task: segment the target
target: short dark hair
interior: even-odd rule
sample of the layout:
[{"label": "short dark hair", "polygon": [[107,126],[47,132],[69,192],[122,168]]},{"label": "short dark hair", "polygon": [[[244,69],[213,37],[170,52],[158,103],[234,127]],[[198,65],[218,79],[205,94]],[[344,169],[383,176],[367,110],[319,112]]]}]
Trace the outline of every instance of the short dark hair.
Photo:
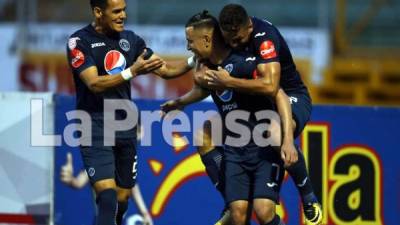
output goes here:
[{"label": "short dark hair", "polygon": [[187,22],[185,26],[186,28],[189,27],[193,26],[196,29],[201,27],[208,28],[215,28],[219,29],[218,20],[213,16],[206,10],[203,10],[203,11],[192,16]]},{"label": "short dark hair", "polygon": [[94,7],[100,7],[98,8],[104,9],[106,8],[108,3],[106,2],[109,0],[90,0],[90,4],[92,9],[96,8]]},{"label": "short dark hair", "polygon": [[224,6],[219,15],[219,22],[221,30],[228,32],[236,32],[243,26],[247,25],[249,20],[249,17],[244,7],[238,4],[229,4],[225,6]]}]

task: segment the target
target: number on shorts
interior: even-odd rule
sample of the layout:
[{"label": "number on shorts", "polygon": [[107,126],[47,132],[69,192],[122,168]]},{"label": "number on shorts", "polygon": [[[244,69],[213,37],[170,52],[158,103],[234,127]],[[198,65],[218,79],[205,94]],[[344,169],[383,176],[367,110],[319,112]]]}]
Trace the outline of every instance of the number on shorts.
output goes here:
[{"label": "number on shorts", "polygon": [[136,179],[137,175],[137,156],[136,154],[132,169],[133,179]]}]

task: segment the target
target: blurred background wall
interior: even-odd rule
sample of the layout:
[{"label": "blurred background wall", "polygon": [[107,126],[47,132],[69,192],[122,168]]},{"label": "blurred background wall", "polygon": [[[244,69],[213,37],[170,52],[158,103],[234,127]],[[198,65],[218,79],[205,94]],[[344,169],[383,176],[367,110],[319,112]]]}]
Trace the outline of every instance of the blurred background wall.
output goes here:
[{"label": "blurred background wall", "polygon": [[[287,40],[297,63],[298,69],[311,91],[314,103],[368,105],[398,105],[400,101],[400,69],[397,65],[400,57],[400,0],[290,0],[214,1],[178,0],[168,1],[148,0],[144,1],[128,0],[128,28],[143,36],[149,45],[155,52],[172,61],[190,55],[186,48],[183,25],[189,17],[200,10],[207,9],[217,16],[220,9],[226,4],[232,2],[243,4],[251,15],[266,19],[278,26]],[[0,44],[1,66],[6,69],[0,85],[0,91],[50,91],[69,94],[73,94],[73,84],[65,57],[64,47],[68,37],[74,30],[90,22],[92,17],[88,1],[76,0],[0,0],[0,33],[3,40]],[[153,76],[143,76],[132,82],[136,90],[133,94],[135,98],[156,98],[175,97],[191,88],[192,82],[191,75],[172,81],[166,82]]]}]

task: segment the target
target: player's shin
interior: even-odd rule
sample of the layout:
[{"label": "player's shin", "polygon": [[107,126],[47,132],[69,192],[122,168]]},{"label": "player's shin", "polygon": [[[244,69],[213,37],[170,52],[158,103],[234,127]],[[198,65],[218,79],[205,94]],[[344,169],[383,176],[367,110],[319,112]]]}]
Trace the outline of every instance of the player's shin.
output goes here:
[{"label": "player's shin", "polygon": [[96,225],[106,225],[115,224],[116,213],[117,205],[117,194],[115,190],[113,189],[107,189],[99,193],[96,200],[98,208],[98,213]]},{"label": "player's shin", "polygon": [[201,159],[205,167],[206,167],[206,171],[213,184],[219,189],[221,185],[219,185],[220,179],[221,165],[221,161],[223,156],[221,150],[217,147],[200,156],[202,157],[201,158]]},{"label": "player's shin", "polygon": [[303,203],[303,204],[316,201],[316,197],[315,197],[310,179],[307,172],[305,161],[304,157],[301,151],[297,147],[298,151],[298,161],[292,165],[287,168],[286,169],[292,178],[295,183],[298,190],[301,196]]},{"label": "player's shin", "polygon": [[285,224],[280,218],[278,215],[274,215],[276,216],[272,219],[273,220],[263,225],[285,225]]},{"label": "player's shin", "polygon": [[123,218],[128,208],[128,203],[127,201],[121,202],[118,201],[118,208],[116,218],[116,225],[122,225]]}]

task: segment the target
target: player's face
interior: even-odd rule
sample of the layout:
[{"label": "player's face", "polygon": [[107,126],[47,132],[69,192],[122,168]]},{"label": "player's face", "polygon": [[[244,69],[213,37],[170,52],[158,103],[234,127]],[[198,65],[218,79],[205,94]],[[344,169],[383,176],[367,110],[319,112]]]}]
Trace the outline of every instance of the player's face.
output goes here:
[{"label": "player's face", "polygon": [[102,15],[100,19],[101,21],[102,26],[108,30],[115,32],[122,32],[124,29],[124,23],[126,19],[126,5],[125,0],[108,0],[108,2],[107,7],[103,10],[102,11]]},{"label": "player's face", "polygon": [[251,24],[249,25],[243,26],[236,32],[228,32],[222,31],[223,36],[226,43],[230,45],[232,48],[237,49],[243,49],[244,46],[248,43],[251,33],[253,29]]},{"label": "player's face", "polygon": [[197,59],[207,59],[210,57],[211,53],[211,42],[209,37],[208,39],[208,34],[203,32],[205,30],[196,30],[192,27],[187,27],[186,30],[187,48],[188,50],[193,52]]}]

